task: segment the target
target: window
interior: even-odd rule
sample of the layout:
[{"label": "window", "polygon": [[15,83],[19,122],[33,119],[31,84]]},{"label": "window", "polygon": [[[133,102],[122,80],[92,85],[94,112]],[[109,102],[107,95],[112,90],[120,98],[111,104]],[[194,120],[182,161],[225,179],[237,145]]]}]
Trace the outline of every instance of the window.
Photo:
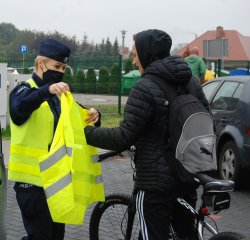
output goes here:
[{"label": "window", "polygon": [[241,94],[242,93],[244,88],[244,84],[242,82],[237,88],[234,94],[229,103],[228,110],[228,111],[232,111],[236,109],[240,98]]},{"label": "window", "polygon": [[[216,110],[228,110],[229,104],[231,107],[229,108],[231,108],[236,104],[233,104],[233,101],[230,105],[231,100],[233,97],[234,93],[239,94],[240,94],[239,92],[237,93],[236,89],[238,88],[239,84],[240,83],[234,82],[224,82],[216,94],[211,105],[211,109]],[[243,89],[242,87],[241,89]],[[239,90],[240,92],[240,89]]]},{"label": "window", "polygon": [[209,83],[204,86],[203,87],[203,91],[208,101],[210,102],[212,97],[213,93],[217,87],[220,82],[218,81],[213,82]]}]

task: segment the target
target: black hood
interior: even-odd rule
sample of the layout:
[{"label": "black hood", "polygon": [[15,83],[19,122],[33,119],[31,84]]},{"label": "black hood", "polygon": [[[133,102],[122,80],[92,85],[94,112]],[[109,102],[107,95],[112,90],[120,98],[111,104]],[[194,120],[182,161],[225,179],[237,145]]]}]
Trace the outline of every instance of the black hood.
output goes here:
[{"label": "black hood", "polygon": [[141,77],[143,77],[147,78],[147,75],[154,75],[159,77],[163,79],[172,84],[183,85],[188,83],[192,76],[192,73],[190,68],[183,58],[178,56],[171,56],[163,59],[152,62],[145,70]]},{"label": "black hood", "polygon": [[137,33],[134,37],[135,45],[140,62],[145,71],[145,69],[149,66],[148,65],[157,60],[163,59],[164,58],[170,56],[170,51],[172,43],[171,37],[165,32],[160,30],[154,29],[151,29]]}]

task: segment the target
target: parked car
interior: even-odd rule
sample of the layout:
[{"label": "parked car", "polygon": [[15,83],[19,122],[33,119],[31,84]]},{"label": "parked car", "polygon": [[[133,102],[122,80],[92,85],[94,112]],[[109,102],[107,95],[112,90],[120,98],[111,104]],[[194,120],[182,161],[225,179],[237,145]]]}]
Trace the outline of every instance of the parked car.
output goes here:
[{"label": "parked car", "polygon": [[5,222],[6,204],[6,176],[5,171],[4,160],[2,150],[2,141],[1,122],[0,124],[0,239],[4,240],[5,238],[6,240],[5,227]]},{"label": "parked car", "polygon": [[217,140],[217,150],[218,172],[221,179],[231,179],[239,186],[246,175],[245,173],[250,171],[250,76],[227,76],[216,78],[208,82],[203,85],[203,90],[209,102],[215,121]]}]

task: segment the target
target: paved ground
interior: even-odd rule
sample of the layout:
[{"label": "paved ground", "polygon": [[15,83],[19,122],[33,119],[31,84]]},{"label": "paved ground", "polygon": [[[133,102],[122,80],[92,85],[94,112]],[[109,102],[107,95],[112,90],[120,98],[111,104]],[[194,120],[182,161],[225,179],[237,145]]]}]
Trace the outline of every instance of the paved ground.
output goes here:
[{"label": "paved ground", "polygon": [[[118,104],[118,96],[103,95],[87,94],[78,94],[74,93],[74,99],[78,102],[84,105],[99,104]],[[122,96],[121,99],[121,104],[125,104],[127,100],[127,96]]]},{"label": "paved ground", "polygon": [[[220,213],[220,218],[216,220],[220,231],[235,231],[243,233],[249,237],[250,237],[250,189],[238,192],[234,192],[231,194],[232,200],[230,209]],[[117,158],[116,159],[108,160],[102,163],[103,171],[103,175],[105,186],[105,191],[107,194],[113,192],[119,192],[130,193],[133,185],[132,178],[132,173],[130,163],[126,158]],[[13,183],[9,181],[8,183],[7,196],[7,213],[6,224],[7,240],[18,240],[26,234],[23,226],[19,209],[17,205],[13,189]],[[88,234],[89,219],[93,206],[92,206],[87,210],[84,223],[80,226],[67,226],[66,231],[65,240],[85,240],[89,239]],[[9,141],[3,141],[3,149],[5,156],[6,167],[9,154],[8,147],[9,149]]]}]

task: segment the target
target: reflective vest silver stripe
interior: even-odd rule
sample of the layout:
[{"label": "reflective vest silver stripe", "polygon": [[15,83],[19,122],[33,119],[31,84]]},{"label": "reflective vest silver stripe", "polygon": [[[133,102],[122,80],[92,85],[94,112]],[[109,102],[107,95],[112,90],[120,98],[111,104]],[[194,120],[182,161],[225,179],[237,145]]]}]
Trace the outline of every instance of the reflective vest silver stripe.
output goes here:
[{"label": "reflective vest silver stripe", "polygon": [[[40,164],[40,168],[41,172],[42,172],[48,169],[59,161],[67,154],[70,156],[72,155],[72,148],[67,147],[64,145],[58,149],[55,153],[42,162]],[[46,197],[48,198],[52,196],[64,188],[71,183],[72,183],[71,175],[70,173],[65,176],[52,185],[45,189]],[[102,175],[96,176],[90,174],[79,172],[75,172],[74,174],[79,180],[84,181],[84,177],[88,182],[90,179],[91,183],[93,183],[98,184],[103,183]],[[92,155],[93,162],[98,162],[99,159],[98,155],[94,155],[93,157]]]},{"label": "reflective vest silver stripe", "polygon": [[[45,188],[46,197],[48,198],[52,196],[56,193],[63,189],[64,188],[71,183],[72,183],[71,174],[69,173],[52,185],[46,189]],[[91,180],[92,183],[100,184],[103,183],[102,175],[95,176],[91,175],[90,177],[91,177],[90,179],[86,178],[89,180]],[[84,179],[79,179],[82,180]]]},{"label": "reflective vest silver stripe", "polygon": [[92,161],[93,163],[97,163],[99,160],[99,156],[97,155],[92,155]]},{"label": "reflective vest silver stripe", "polygon": [[73,179],[75,179],[79,181],[86,181],[91,183],[92,184],[98,184],[103,183],[102,175],[98,175],[96,176],[85,172],[75,171],[74,170]]},{"label": "reflective vest silver stripe", "polygon": [[57,163],[59,161],[67,154],[69,156],[73,155],[72,154],[72,148],[67,147],[64,145],[58,149],[55,153],[42,162],[40,164],[40,171],[42,172],[46,170],[50,167]]},{"label": "reflective vest silver stripe", "polygon": [[[45,188],[46,197],[48,198],[52,196],[56,193],[63,189],[64,188],[71,183],[72,183],[71,174],[69,173],[52,185],[46,189]],[[99,184],[103,183],[102,175],[94,176],[92,175],[87,177],[87,179],[91,181],[91,183],[94,183]],[[83,179],[79,179],[82,180],[83,182]],[[89,178],[90,176],[90,180]]]},{"label": "reflective vest silver stripe", "polygon": [[97,177],[96,175],[95,183],[98,184],[103,183],[102,175],[98,175]]},{"label": "reflective vest silver stripe", "polygon": [[56,193],[63,189],[64,188],[71,183],[72,183],[71,175],[70,173],[66,175],[55,183],[46,189],[45,188],[46,198],[48,198],[52,196]]}]

